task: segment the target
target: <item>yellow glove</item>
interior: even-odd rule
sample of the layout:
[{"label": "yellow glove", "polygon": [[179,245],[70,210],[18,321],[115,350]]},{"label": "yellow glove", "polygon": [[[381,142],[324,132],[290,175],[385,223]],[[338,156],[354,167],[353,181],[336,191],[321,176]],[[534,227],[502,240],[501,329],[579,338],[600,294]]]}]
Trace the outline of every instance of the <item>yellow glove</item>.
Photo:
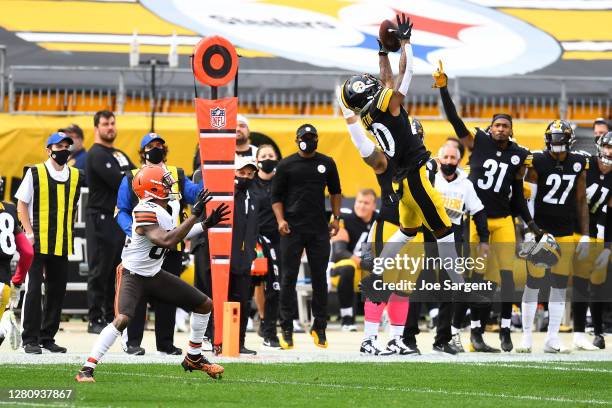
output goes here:
[{"label": "yellow glove", "polygon": [[443,65],[441,60],[439,60],[439,68],[432,74],[434,81],[433,85],[432,83],[432,88],[441,88],[446,87],[448,82],[448,78],[443,69]]}]

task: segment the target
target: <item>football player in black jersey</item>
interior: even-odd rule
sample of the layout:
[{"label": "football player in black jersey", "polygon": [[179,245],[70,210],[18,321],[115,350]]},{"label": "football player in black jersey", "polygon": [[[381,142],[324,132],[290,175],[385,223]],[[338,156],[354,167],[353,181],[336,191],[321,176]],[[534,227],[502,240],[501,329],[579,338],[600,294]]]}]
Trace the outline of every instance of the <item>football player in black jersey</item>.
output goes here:
[{"label": "football player in black jersey", "polygon": [[[575,260],[572,280],[573,288],[573,303],[572,301],[574,333],[573,345],[576,350],[595,350],[605,348],[605,342],[603,337],[602,308],[605,297],[604,284],[606,280],[610,253],[609,244],[604,244],[604,237],[611,234],[606,225],[606,216],[603,209],[612,205],[612,131],[596,139],[597,155],[588,157],[589,165],[586,175],[586,193],[589,212],[589,234],[591,245],[589,256],[582,260]],[[593,343],[589,342],[585,335],[587,307],[590,307],[595,337]],[[577,221],[575,228],[575,238],[579,239],[580,229]],[[590,305],[587,301],[591,298]]]},{"label": "football player in black jersey", "polygon": [[363,189],[358,192],[355,199],[353,210],[342,210],[340,217],[340,228],[337,235],[332,238],[332,259],[333,265],[330,272],[332,286],[337,289],[340,306],[341,326],[342,330],[356,332],[355,321],[353,307],[355,300],[355,291],[358,287],[361,280],[360,258],[363,245],[367,240],[368,235],[376,216],[376,192],[371,189]]},{"label": "football player in black jersey", "polygon": [[[523,178],[532,158],[529,150],[512,141],[512,118],[508,114],[495,114],[488,130],[477,128],[473,131],[469,130],[459,116],[447,88],[448,78],[440,61],[438,70],[433,74],[434,80],[433,87],[439,88],[446,116],[453,127],[462,144],[472,152],[468,162],[470,170],[469,177],[486,209],[490,235],[491,255],[488,260],[486,271],[482,271],[485,279],[501,285],[501,293],[502,299],[500,339],[502,350],[509,352],[513,347],[510,335],[510,325],[512,309],[512,299],[515,289],[513,274],[513,265],[516,239],[513,218],[517,212],[534,232],[542,234],[534,222],[528,210],[523,191]],[[480,347],[483,328],[473,328],[471,338],[471,349],[475,351],[495,351],[486,347]],[[475,227],[472,223],[470,242],[479,242]]]},{"label": "football player in black jersey", "polygon": [[[588,157],[581,153],[570,151],[575,141],[574,133],[570,123],[561,119],[549,123],[545,133],[545,150],[533,152],[533,161],[529,167],[525,181],[535,184],[534,219],[538,226],[554,236],[561,247],[561,255],[558,263],[550,268],[549,321],[544,353],[564,353],[570,351],[562,345],[558,335],[560,325],[565,308],[565,301],[568,279],[571,274],[575,251],[577,260],[582,260],[588,255],[589,231],[589,222],[586,192],[586,174],[589,167]],[[522,320],[523,334],[521,347],[516,352],[530,353],[532,349],[532,327],[538,301],[538,293],[544,282],[545,270],[528,263],[528,274],[522,302]],[[581,237],[577,245],[574,236],[574,222],[577,215]]]}]

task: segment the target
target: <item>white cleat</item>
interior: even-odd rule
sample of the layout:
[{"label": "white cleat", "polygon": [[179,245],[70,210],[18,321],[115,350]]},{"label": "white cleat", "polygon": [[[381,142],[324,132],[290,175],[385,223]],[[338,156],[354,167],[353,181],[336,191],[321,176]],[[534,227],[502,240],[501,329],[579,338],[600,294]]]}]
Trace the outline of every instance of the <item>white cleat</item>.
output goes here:
[{"label": "white cleat", "polygon": [[393,353],[389,351],[384,349],[378,344],[376,336],[372,336],[363,340],[360,349],[360,355],[365,356],[371,356],[369,355],[378,356],[387,356],[393,354]]},{"label": "white cleat", "polygon": [[557,339],[555,340],[547,340],[545,343],[544,348],[544,352],[546,353],[557,354],[567,354],[571,353],[571,350],[567,348]]},{"label": "white cleat", "polygon": [[21,345],[21,332],[14,313],[12,310],[7,310],[4,314],[0,323],[0,327],[1,326],[5,333],[5,338],[7,338],[13,350],[17,350]]},{"label": "white cleat", "polygon": [[387,351],[392,354],[405,355],[419,355],[420,351],[416,348],[410,347],[404,343],[402,336],[396,336],[389,341],[386,347]]},{"label": "white cleat", "polygon": [[594,345],[584,336],[579,336],[581,337],[574,338],[573,345],[574,349],[580,351],[596,351],[600,349]]}]

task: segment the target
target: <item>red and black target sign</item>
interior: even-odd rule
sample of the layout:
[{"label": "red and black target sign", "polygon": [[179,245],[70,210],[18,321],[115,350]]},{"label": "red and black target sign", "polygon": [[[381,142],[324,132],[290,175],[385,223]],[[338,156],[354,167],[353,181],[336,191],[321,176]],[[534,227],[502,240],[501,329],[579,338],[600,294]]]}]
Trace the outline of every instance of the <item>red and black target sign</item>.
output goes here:
[{"label": "red and black target sign", "polygon": [[218,36],[213,36],[202,39],[194,48],[193,63],[193,70],[195,78],[204,85],[213,86],[221,86],[225,85],[234,79],[236,75],[238,67],[238,57],[235,48],[229,41],[222,37]]}]

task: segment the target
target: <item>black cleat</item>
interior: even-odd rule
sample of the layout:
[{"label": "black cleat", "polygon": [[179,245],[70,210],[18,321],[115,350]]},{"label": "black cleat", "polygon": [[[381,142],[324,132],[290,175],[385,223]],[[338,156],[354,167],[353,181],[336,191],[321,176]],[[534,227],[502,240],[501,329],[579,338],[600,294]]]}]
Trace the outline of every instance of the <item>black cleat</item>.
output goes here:
[{"label": "black cleat", "polygon": [[508,328],[501,328],[499,334],[500,341],[501,345],[501,349],[505,352],[509,352],[513,350],[513,345],[510,333],[510,329]]},{"label": "black cleat", "polygon": [[27,354],[42,354],[42,350],[40,346],[36,344],[26,344],[22,347],[24,347],[24,352]]},{"label": "black cleat", "polygon": [[501,352],[500,350],[492,347],[486,344],[483,339],[482,334],[479,329],[472,329],[470,339],[470,351],[473,352],[497,353]]},{"label": "black cleat", "polygon": [[127,353],[128,354],[133,355],[140,356],[145,354],[145,349],[139,346],[127,346],[123,348],[123,351]]},{"label": "black cleat", "polygon": [[594,339],[593,341],[593,345],[600,349],[605,349],[605,342],[604,337],[600,334],[596,334]]},{"label": "black cleat", "polygon": [[341,327],[342,331],[356,332],[357,331],[357,327],[355,325],[355,318],[352,316],[343,316],[341,319]]},{"label": "black cleat", "polygon": [[251,355],[255,355],[258,353],[254,350],[253,350],[246,348],[244,345],[239,348],[239,352],[240,354]]},{"label": "black cleat", "polygon": [[52,342],[48,342],[41,345],[43,349],[44,349],[52,353],[66,353],[67,349],[56,344],[55,342],[51,341]]},{"label": "black cleat", "polygon": [[285,350],[293,349],[294,345],[293,340],[293,336],[291,331],[287,331],[283,330],[281,334],[281,337],[279,341],[280,343],[281,348]]},{"label": "black cleat", "polygon": [[433,346],[433,350],[434,352],[443,353],[451,355],[457,355],[458,351],[449,343],[445,343],[441,344],[434,344]]},{"label": "black cleat", "polygon": [[279,340],[277,336],[273,336],[275,337],[266,337],[263,342],[263,346],[277,349],[281,348],[281,346]]},{"label": "black cleat", "polygon": [[416,351],[416,354],[420,355],[421,353],[417,346],[416,338],[413,334],[409,336],[405,337],[402,336],[402,341],[408,348]]},{"label": "black cleat", "polygon": [[[166,349],[158,350],[159,353],[167,355],[182,355],[182,349],[172,345],[172,346]],[[143,355],[144,353],[144,349],[142,349],[143,351]]]},{"label": "black cleat", "polygon": [[186,355],[182,363],[181,364],[185,371],[189,371],[191,372],[195,370],[204,372],[214,379],[220,379],[224,371],[223,367],[217,364],[212,363],[205,358],[203,355],[195,356]]},{"label": "black cleat", "polygon": [[317,347],[323,348],[327,348],[328,344],[326,338],[326,334],[325,329],[315,329],[313,326],[310,331],[311,336],[313,337],[314,343]]},{"label": "black cleat", "polygon": [[74,379],[78,382],[95,382],[94,375],[93,377],[94,371],[94,369],[90,367],[83,367],[77,374]]},{"label": "black cleat", "polygon": [[88,327],[87,332],[89,333],[96,334],[100,334],[102,330],[106,327],[106,324],[100,319],[92,321],[88,322]]}]

